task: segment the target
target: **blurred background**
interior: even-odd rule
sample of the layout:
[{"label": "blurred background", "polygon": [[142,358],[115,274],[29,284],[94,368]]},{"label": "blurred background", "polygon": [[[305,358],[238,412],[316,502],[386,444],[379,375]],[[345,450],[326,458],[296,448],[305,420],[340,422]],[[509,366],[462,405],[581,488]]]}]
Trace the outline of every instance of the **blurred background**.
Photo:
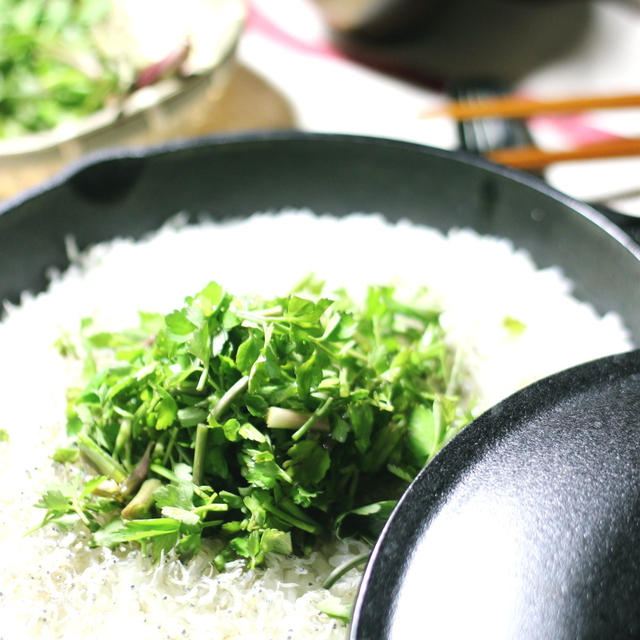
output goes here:
[{"label": "blurred background", "polygon": [[[145,0],[82,0],[0,0],[0,161],[0,198],[9,198],[89,153],[115,146],[132,146],[227,132],[286,129],[373,135],[486,154],[503,147],[561,154],[554,158],[545,155],[541,165],[531,169],[557,188],[579,198],[640,218],[640,5],[636,0],[618,1],[554,0],[219,0],[186,0],[181,3]],[[572,112],[543,111],[508,119],[493,115],[463,121],[448,109],[452,102],[473,103],[496,95],[531,103],[580,99],[588,102]],[[590,147],[599,158],[573,159],[562,154]],[[594,98],[623,98],[621,107],[603,108]]]}]

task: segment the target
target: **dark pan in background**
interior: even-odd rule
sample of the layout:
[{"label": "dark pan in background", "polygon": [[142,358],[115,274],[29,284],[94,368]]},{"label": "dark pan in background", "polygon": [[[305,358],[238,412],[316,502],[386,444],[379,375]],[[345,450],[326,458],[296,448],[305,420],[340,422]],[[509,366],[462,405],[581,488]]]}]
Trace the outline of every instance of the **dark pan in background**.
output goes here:
[{"label": "dark pan in background", "polygon": [[[449,5],[456,4],[462,7],[462,16],[467,7],[459,0],[386,0],[315,0],[324,14],[328,23],[337,31],[373,41],[384,41],[411,35],[432,23],[439,23],[440,12]],[[512,5],[524,7],[530,9],[540,5],[553,8],[554,3],[543,0],[500,0],[504,9]],[[491,0],[473,0],[474,4],[479,5],[481,10],[490,8],[496,3]]]},{"label": "dark pan in background", "polygon": [[358,61],[433,87],[446,87],[455,82],[491,78],[511,85],[551,61],[561,58],[585,43],[596,27],[596,3],[577,0],[315,0],[331,30],[333,41],[344,53]]}]

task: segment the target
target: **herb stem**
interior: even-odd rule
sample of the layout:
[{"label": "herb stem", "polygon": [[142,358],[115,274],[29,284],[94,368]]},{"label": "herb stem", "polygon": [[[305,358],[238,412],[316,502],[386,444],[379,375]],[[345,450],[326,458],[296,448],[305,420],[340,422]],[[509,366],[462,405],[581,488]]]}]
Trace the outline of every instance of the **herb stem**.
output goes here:
[{"label": "herb stem", "polygon": [[206,445],[209,427],[204,424],[199,424],[196,429],[196,433],[194,453],[193,470],[192,482],[198,487],[202,484],[203,478],[204,463],[206,451]]},{"label": "herb stem", "polygon": [[113,409],[115,413],[126,419],[130,419],[134,417],[134,415],[130,412],[120,407],[114,403],[113,405]]},{"label": "herb stem", "polygon": [[153,502],[153,492],[161,486],[161,481],[155,478],[144,481],[138,492],[122,511],[120,516],[124,519],[138,519],[144,517],[148,512]]},{"label": "herb stem", "polygon": [[[336,352],[326,346],[322,341],[322,339],[316,338],[312,336],[308,336],[308,339],[312,342],[319,348],[327,353],[331,358],[336,359]],[[348,355],[359,361],[363,363],[367,363],[368,359],[366,355],[357,351],[351,348],[340,354],[344,355]]]},{"label": "herb stem", "polygon": [[77,437],[78,447],[81,453],[100,473],[108,476],[120,484],[126,480],[127,476],[124,470],[111,456],[104,451],[89,437],[80,433]]},{"label": "herb stem", "polygon": [[[209,427],[204,424],[198,424],[196,430],[196,434],[194,450],[193,473],[193,483],[198,486],[202,484],[203,480],[204,463],[206,452],[206,445]],[[243,376],[226,391],[211,411],[211,416],[214,420],[218,420],[234,399],[246,390],[249,380],[249,376]]]},{"label": "herb stem", "polygon": [[279,506],[285,511],[290,514],[299,519],[309,523],[309,524],[314,526],[318,526],[316,522],[312,519],[289,498],[283,497],[279,502]]},{"label": "herb stem", "polygon": [[211,416],[217,421],[230,404],[235,398],[246,390],[249,382],[249,376],[243,376],[227,390],[217,403],[211,412]]},{"label": "herb stem", "polygon": [[330,589],[340,578],[353,568],[366,562],[370,556],[370,552],[361,554],[337,567],[329,574],[321,586],[326,589]]},{"label": "herb stem", "polygon": [[196,387],[196,391],[200,392],[203,391],[208,375],[209,363],[207,358],[207,362],[203,362],[203,369],[197,384]]},{"label": "herb stem", "polygon": [[[266,427],[273,429],[289,429],[293,430],[298,429],[309,419],[311,414],[303,412],[295,411],[279,407],[272,406],[267,410]],[[328,432],[330,428],[327,419],[318,419],[312,427],[315,430]]]},{"label": "herb stem", "polygon": [[131,465],[130,456],[131,450],[130,446],[132,430],[132,424],[131,419],[127,417],[121,421],[115,443],[114,451],[114,455],[122,461],[124,456],[124,463],[125,467]]},{"label": "herb stem", "polygon": [[194,508],[193,512],[199,515],[204,513],[211,512],[223,512],[229,510],[229,506],[224,503],[212,503],[210,504],[204,505]]},{"label": "herb stem", "polygon": [[318,419],[324,416],[331,406],[332,405],[334,398],[329,396],[325,401],[306,421],[296,432],[292,434],[292,440],[297,441],[305,435]]},{"label": "herb stem", "polygon": [[321,530],[320,526],[300,519],[285,511],[280,509],[272,504],[263,504],[264,509],[291,525],[312,534],[319,534]]},{"label": "herb stem", "polygon": [[178,483],[179,481],[178,477],[171,471],[163,466],[155,464],[150,464],[150,470],[156,474],[163,477],[171,482]]},{"label": "herb stem", "polygon": [[178,455],[182,462],[188,465],[191,465],[192,461],[189,456],[184,450],[182,446],[179,445],[176,449],[178,453]]},{"label": "herb stem", "polygon": [[171,430],[170,436],[162,460],[162,465],[166,467],[169,460],[177,438],[178,432],[178,428]]},{"label": "herb stem", "polygon": [[155,445],[155,441],[149,441],[143,456],[124,482],[122,486],[122,491],[123,495],[131,495],[139,488],[146,478],[148,474],[151,457],[151,453]]}]

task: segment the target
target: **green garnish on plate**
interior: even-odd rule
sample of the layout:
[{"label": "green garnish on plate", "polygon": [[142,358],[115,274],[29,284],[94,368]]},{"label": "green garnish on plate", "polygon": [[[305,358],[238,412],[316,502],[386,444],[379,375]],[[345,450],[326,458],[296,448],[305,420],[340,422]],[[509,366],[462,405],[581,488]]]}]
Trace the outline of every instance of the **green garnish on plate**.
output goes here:
[{"label": "green garnish on plate", "polygon": [[94,29],[106,18],[111,4],[104,0],[0,0],[0,139],[51,129],[63,121],[91,114],[104,106],[108,98],[121,92],[118,69],[100,48],[94,35]]}]

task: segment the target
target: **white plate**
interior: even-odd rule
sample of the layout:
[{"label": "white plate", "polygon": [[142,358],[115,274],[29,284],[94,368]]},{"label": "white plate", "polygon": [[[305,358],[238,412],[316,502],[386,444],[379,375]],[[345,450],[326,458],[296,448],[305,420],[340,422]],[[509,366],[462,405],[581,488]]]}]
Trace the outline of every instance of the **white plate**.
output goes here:
[{"label": "white plate", "polygon": [[188,73],[186,78],[168,78],[148,87],[137,90],[119,104],[110,105],[87,117],[64,123],[51,130],[0,141],[0,199],[45,179],[64,165],[86,153],[103,147],[143,145],[202,133],[211,110],[224,91],[233,65],[235,50],[244,25],[246,10],[244,0],[187,0],[177,3],[166,0],[120,0],[116,8],[116,21],[123,37],[121,42],[116,44],[134,56],[138,66],[158,61],[173,51],[188,38],[191,46],[189,55],[185,63]]}]

